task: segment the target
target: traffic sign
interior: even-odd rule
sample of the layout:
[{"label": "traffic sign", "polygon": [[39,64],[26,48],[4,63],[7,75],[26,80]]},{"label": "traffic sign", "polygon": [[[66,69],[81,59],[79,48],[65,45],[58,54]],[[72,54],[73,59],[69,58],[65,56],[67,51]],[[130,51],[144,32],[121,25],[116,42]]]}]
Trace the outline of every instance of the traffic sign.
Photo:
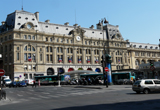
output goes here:
[{"label": "traffic sign", "polygon": [[107,67],[105,67],[105,71],[108,72],[109,70],[109,68]]},{"label": "traffic sign", "polygon": [[155,68],[154,66],[151,66],[150,69],[151,70],[153,71]]},{"label": "traffic sign", "polygon": [[5,73],[6,72],[2,69],[0,69],[0,76],[3,76]]}]

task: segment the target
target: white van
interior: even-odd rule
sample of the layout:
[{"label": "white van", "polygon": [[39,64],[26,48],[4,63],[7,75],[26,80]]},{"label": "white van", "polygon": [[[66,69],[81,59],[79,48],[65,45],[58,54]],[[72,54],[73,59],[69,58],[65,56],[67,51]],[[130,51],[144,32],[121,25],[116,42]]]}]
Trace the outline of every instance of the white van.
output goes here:
[{"label": "white van", "polygon": [[22,81],[26,81],[24,82],[28,85],[33,85],[33,79],[26,79]]},{"label": "white van", "polygon": [[9,79],[4,79],[5,85],[8,86],[9,86],[9,85],[12,81]]}]

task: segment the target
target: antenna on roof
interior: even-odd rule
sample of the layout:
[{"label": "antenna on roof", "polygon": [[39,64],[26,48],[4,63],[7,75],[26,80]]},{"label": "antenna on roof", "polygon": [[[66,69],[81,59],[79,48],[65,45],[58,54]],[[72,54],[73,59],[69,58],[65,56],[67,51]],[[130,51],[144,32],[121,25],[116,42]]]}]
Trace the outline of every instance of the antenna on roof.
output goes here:
[{"label": "antenna on roof", "polygon": [[76,23],[76,8],[75,10],[75,25]]},{"label": "antenna on roof", "polygon": [[22,11],[23,9],[23,0],[22,1]]}]

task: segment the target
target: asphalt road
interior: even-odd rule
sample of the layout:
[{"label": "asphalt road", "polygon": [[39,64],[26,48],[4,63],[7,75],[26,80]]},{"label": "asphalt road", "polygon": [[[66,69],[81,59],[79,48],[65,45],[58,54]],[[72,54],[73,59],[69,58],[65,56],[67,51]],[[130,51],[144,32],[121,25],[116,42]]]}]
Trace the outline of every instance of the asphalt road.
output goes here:
[{"label": "asphalt road", "polygon": [[88,88],[85,86],[87,88],[75,88],[75,86],[56,87],[52,86],[43,86],[35,88],[30,87],[16,88],[5,88],[5,89],[7,93],[7,99],[5,102],[4,100],[0,101],[0,110],[136,110],[134,109],[141,110],[159,110],[160,108],[160,93],[154,93],[146,95],[147,94],[137,94],[131,90],[131,85],[118,85],[116,86],[109,86],[109,88],[106,88],[101,86],[101,89]]}]

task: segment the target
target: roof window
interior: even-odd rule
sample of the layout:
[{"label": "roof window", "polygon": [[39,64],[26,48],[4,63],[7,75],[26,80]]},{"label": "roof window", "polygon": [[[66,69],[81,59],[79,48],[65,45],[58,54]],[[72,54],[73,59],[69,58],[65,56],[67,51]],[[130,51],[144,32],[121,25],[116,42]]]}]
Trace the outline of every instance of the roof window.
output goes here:
[{"label": "roof window", "polygon": [[21,25],[21,23],[18,23],[18,25]]},{"label": "roof window", "polygon": [[65,29],[68,30],[68,28]]},{"label": "roof window", "polygon": [[21,16],[17,17],[20,19],[21,19]]},{"label": "roof window", "polygon": [[48,26],[45,27],[48,28]]},{"label": "roof window", "polygon": [[25,19],[28,20],[27,16]]},{"label": "roof window", "polygon": [[32,20],[34,21],[36,19],[33,18]]},{"label": "roof window", "polygon": [[56,27],[56,29],[59,29],[59,27]]},{"label": "roof window", "polygon": [[94,32],[95,31],[91,32],[94,33]]}]

